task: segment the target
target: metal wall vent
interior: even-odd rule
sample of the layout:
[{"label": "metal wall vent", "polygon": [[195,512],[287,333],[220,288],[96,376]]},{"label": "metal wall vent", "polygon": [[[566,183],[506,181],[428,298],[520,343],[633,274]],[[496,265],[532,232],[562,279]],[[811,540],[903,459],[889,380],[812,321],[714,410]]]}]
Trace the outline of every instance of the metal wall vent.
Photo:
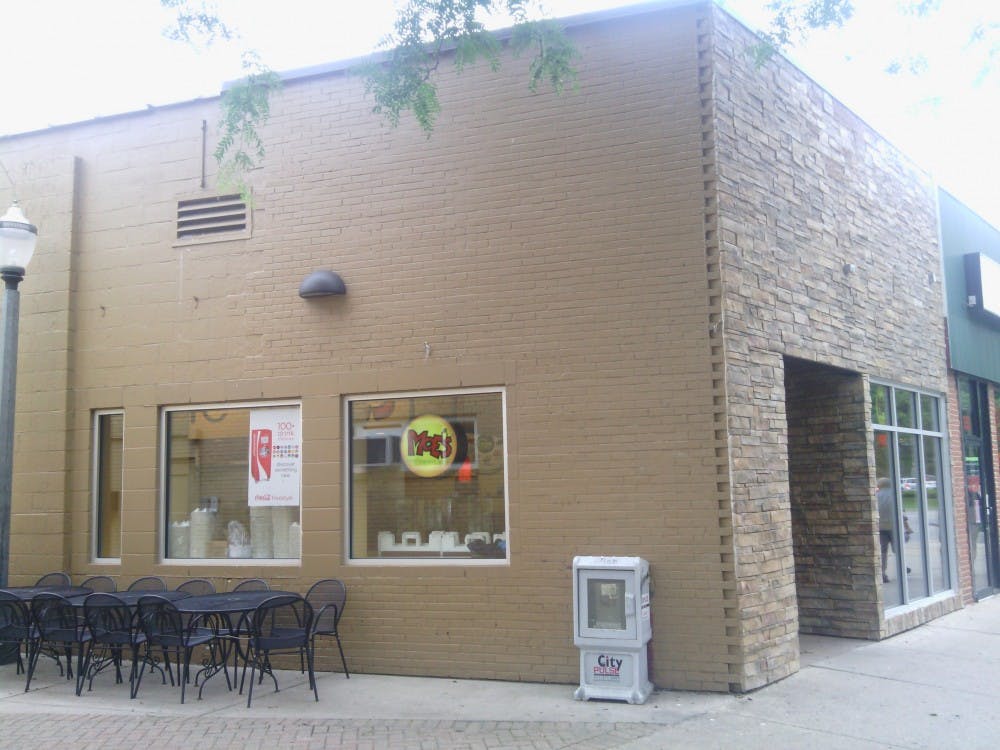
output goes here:
[{"label": "metal wall vent", "polygon": [[220,235],[229,235],[236,233],[243,235],[248,231],[248,211],[246,203],[239,194],[180,200],[177,205],[177,239],[183,241],[211,239]]}]

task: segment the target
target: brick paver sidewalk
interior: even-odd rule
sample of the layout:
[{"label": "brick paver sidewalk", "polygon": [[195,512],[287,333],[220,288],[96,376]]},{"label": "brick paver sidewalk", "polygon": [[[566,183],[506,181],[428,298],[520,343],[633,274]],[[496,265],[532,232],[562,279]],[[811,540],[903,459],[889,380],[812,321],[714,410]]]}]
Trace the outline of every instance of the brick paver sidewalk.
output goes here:
[{"label": "brick paver sidewalk", "polygon": [[57,747],[68,744],[112,750],[150,750],[188,748],[220,750],[294,750],[300,748],[342,748],[346,750],[435,750],[441,748],[456,750],[479,750],[536,749],[609,750],[650,735],[661,727],[639,723],[601,723],[411,720],[329,720],[253,717],[242,719],[201,716],[191,717],[60,713],[11,715],[0,716],[0,748]]}]

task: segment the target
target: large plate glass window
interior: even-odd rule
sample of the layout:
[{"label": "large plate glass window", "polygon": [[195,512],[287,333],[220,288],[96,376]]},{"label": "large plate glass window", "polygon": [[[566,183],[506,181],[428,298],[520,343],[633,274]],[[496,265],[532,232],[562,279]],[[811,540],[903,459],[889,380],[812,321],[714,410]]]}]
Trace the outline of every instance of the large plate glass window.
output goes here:
[{"label": "large plate glass window", "polygon": [[120,410],[94,413],[93,430],[93,481],[94,515],[93,531],[94,539],[94,558],[101,560],[119,560],[121,553],[121,508],[123,480],[123,414]]},{"label": "large plate glass window", "polygon": [[168,559],[227,560],[268,560],[301,558],[301,409],[294,404],[165,409],[163,419],[165,524],[164,557]]},{"label": "large plate glass window", "polygon": [[887,609],[950,590],[951,584],[949,534],[942,460],[944,435],[941,429],[941,403],[938,397],[874,382],[871,386],[872,416],[877,477],[876,501],[878,514],[884,602]]},{"label": "large plate glass window", "polygon": [[346,411],[350,438],[348,446],[351,547],[352,560],[406,558],[437,562],[449,559],[505,560],[507,556],[507,524],[504,395],[500,390],[466,391],[349,398]]}]

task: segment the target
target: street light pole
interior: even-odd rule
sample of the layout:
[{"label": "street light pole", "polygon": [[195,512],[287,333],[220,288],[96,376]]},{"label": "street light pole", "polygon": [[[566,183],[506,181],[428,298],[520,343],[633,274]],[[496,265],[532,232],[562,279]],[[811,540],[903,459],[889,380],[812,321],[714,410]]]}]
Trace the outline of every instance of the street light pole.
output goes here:
[{"label": "street light pole", "polygon": [[37,228],[28,221],[15,202],[0,219],[0,277],[5,285],[0,313],[3,330],[0,339],[0,588],[8,584],[10,550],[15,398],[18,345],[19,295],[18,286],[25,276],[25,269],[33,254],[37,238]]}]

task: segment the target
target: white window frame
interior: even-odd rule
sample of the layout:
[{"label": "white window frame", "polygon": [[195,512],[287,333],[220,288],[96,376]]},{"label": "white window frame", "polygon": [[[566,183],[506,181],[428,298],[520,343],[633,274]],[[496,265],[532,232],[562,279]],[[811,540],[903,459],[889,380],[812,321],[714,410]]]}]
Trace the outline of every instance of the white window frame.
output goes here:
[{"label": "white window frame", "polygon": [[[167,440],[167,415],[171,413],[198,411],[215,411],[292,406],[298,407],[300,411],[300,421],[302,416],[302,400],[267,400],[259,401],[211,403],[161,406],[159,417],[159,479],[158,502],[159,506],[158,557],[160,563],[167,566],[260,567],[301,567],[302,563],[301,549],[299,558],[175,558],[167,557],[166,542],[166,532],[169,523],[167,515],[167,492],[169,467],[166,460]],[[299,509],[299,522],[304,534],[304,503],[300,502]],[[304,496],[300,488],[300,498]]]},{"label": "white window frame", "polygon": [[[877,431],[916,436],[918,443],[925,437],[941,439],[941,483],[939,500],[947,527],[947,537],[949,541],[948,560],[948,586],[941,591],[917,598],[910,598],[908,588],[904,579],[902,603],[893,607],[887,607],[885,613],[888,618],[923,608],[935,602],[953,597],[958,590],[958,568],[951,475],[951,466],[946,397],[940,393],[876,378],[869,378],[869,393],[872,385],[890,388],[890,424],[874,422],[874,415],[870,410],[871,438]],[[897,403],[896,394],[899,390],[917,395],[914,415],[918,423],[918,428],[898,426]],[[934,430],[923,427],[920,400],[921,395],[936,398],[938,430]],[[923,446],[920,450],[921,459],[918,468],[918,477],[925,477],[926,473],[923,461]],[[902,528],[902,504],[897,500],[897,528]],[[901,468],[897,465],[896,472],[902,474]],[[926,527],[922,538],[927,539]],[[921,503],[925,499],[922,492]]]},{"label": "white window frame", "polygon": [[[510,504],[508,446],[509,440],[506,387],[491,387],[461,388],[422,391],[383,392],[370,394],[345,395],[342,400],[343,426],[343,471],[344,541],[344,565],[364,567],[425,567],[430,566],[463,567],[509,567],[511,560]],[[504,522],[507,546],[506,557],[500,558],[430,557],[356,558],[352,556],[353,538],[351,486],[353,471],[351,460],[352,429],[350,405],[371,401],[478,394],[498,394],[500,398],[501,422],[503,433],[503,452],[502,461],[504,504]]]},{"label": "white window frame", "polygon": [[124,516],[124,474],[125,436],[124,423],[125,411],[121,408],[113,409],[100,409],[92,411],[91,432],[91,517],[90,556],[93,563],[100,564],[121,564],[121,557],[98,557],[98,542],[100,513],[99,506],[101,500],[100,495],[101,442],[99,433],[100,429],[101,417],[121,415],[123,421],[122,438],[122,496],[120,500],[119,517],[119,551],[123,549],[124,530],[121,524],[121,520]]}]

